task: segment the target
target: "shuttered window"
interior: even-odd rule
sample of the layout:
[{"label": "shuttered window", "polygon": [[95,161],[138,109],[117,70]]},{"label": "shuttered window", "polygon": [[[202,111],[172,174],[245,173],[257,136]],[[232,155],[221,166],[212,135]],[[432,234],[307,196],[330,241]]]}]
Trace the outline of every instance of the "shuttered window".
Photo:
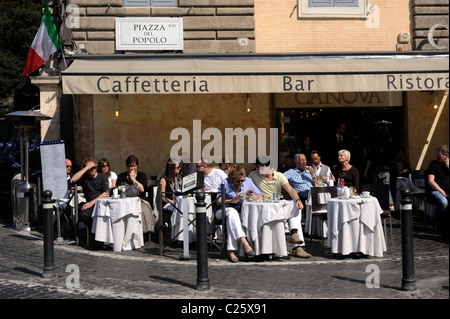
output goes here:
[{"label": "shuttered window", "polygon": [[146,7],[150,6],[161,7],[176,7],[177,5],[177,0],[124,0],[124,6],[127,7],[132,7],[141,6]]},{"label": "shuttered window", "polygon": [[336,17],[365,19],[368,15],[368,0],[298,0],[298,16],[301,18],[306,18],[327,17],[332,18]]},{"label": "shuttered window", "polygon": [[358,7],[358,0],[308,0],[308,5],[311,7]]}]

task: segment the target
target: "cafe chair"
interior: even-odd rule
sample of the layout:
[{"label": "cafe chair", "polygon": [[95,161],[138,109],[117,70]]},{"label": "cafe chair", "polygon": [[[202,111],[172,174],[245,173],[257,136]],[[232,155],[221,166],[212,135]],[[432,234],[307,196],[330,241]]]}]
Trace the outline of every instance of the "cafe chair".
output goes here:
[{"label": "cafe chair", "polygon": [[[216,203],[219,197],[219,193],[215,193],[217,194],[212,194],[213,196],[211,205],[214,205],[215,207],[213,210],[213,219],[211,227],[211,231],[207,238],[211,244],[211,252],[213,248],[213,245],[219,249],[222,254],[222,258],[225,259],[227,258],[226,244],[227,236],[226,218],[226,214],[223,213],[221,219],[216,218],[216,213],[219,207]],[[221,236],[222,244],[220,247],[217,243],[218,236],[217,235],[217,226],[221,226]],[[225,190],[221,186],[221,192],[220,197],[225,196]],[[225,203],[226,202],[222,201],[221,206],[222,211],[225,212]]]},{"label": "cafe chair", "polygon": [[392,218],[391,211],[389,208],[389,193],[390,189],[389,185],[383,184],[361,184],[361,192],[368,191],[371,195],[377,199],[383,211],[381,217],[383,221],[384,228],[384,232],[386,243],[387,241],[387,230],[386,221],[389,217],[390,225],[390,241],[393,245]]},{"label": "cafe chair", "polygon": [[320,219],[321,231],[322,247],[324,244],[324,229],[323,224],[327,217],[327,203],[323,201],[319,201],[318,194],[326,194],[326,193],[330,194],[330,198],[334,198],[337,197],[337,188],[332,186],[325,187],[313,187],[310,189],[311,195],[311,218],[309,234],[310,234],[310,245],[312,245],[312,225],[315,217]]},{"label": "cafe chair", "polygon": [[425,181],[426,175],[422,174],[418,171],[414,169],[409,176],[410,183],[411,187],[411,195],[413,200],[415,200],[415,205],[416,210],[420,210],[424,212],[425,212],[426,208],[425,191]]}]

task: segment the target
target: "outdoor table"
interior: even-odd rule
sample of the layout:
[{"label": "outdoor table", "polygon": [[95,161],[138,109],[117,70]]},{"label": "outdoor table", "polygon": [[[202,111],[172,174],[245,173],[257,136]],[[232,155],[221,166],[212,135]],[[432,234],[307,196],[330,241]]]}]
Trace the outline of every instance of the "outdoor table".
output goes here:
[{"label": "outdoor table", "polygon": [[287,251],[285,235],[285,228],[284,224],[286,220],[290,218],[292,209],[297,209],[292,201],[282,200],[278,203],[270,202],[251,202],[247,201],[243,202],[240,215],[242,223],[247,239],[257,255],[266,254],[274,254],[277,256],[287,256]]},{"label": "outdoor table", "polygon": [[108,198],[104,198],[97,200],[92,215],[93,220],[92,231],[95,235],[95,239],[108,245],[112,245],[114,251],[138,249],[144,245],[143,231],[142,227],[141,202],[139,197],[117,198],[119,199]]},{"label": "outdoor table", "polygon": [[369,197],[365,198],[357,196],[349,199],[335,198],[329,199],[327,203],[328,217],[328,245],[331,249],[332,253],[338,253],[345,255],[354,252],[359,252],[370,256],[383,257],[383,252],[387,250],[380,215],[383,211],[380,206],[378,200],[374,197]]}]

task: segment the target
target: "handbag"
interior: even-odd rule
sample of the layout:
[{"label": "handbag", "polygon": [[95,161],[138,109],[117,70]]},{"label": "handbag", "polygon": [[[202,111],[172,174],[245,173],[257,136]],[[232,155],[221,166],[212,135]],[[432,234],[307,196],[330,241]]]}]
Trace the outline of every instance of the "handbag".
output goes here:
[{"label": "handbag", "polygon": [[125,193],[125,196],[128,197],[134,197],[139,196],[139,190],[136,184],[132,184],[132,185],[127,186]]}]

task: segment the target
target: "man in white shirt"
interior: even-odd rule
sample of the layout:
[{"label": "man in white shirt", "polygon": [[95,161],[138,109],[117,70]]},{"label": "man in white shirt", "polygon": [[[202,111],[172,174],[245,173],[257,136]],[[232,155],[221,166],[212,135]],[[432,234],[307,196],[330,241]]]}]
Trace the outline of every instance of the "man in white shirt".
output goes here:
[{"label": "man in white shirt", "polygon": [[222,183],[223,180],[227,178],[227,174],[222,170],[220,169],[214,168],[206,162],[208,161],[206,160],[202,160],[198,162],[197,163],[197,171],[203,171],[204,173],[204,180],[205,192],[216,192],[219,188],[219,187]]}]

